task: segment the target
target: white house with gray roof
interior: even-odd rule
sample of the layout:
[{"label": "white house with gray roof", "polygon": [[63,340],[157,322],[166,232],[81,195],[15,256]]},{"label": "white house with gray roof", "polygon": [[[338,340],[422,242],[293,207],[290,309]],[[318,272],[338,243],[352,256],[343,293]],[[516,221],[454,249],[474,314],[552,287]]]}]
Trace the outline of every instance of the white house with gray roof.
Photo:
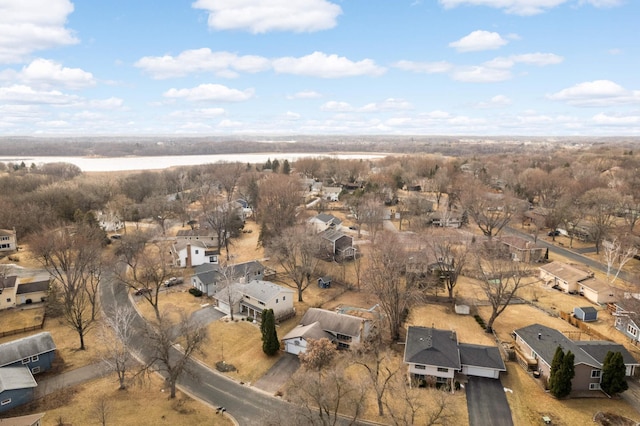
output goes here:
[{"label": "white house with gray roof", "polygon": [[457,373],[461,373],[466,375],[498,379],[501,371],[507,370],[497,347],[467,344],[459,344],[455,331],[444,330],[428,327],[410,326],[407,331],[404,358],[404,363],[408,364],[409,374],[413,383],[421,386],[440,383],[452,386]]},{"label": "white house with gray roof", "polygon": [[253,280],[264,280],[265,274],[265,266],[256,260],[236,264],[223,266],[216,264],[205,264],[195,267],[195,273],[191,279],[192,286],[198,289],[208,296],[212,296],[222,288],[226,286],[228,281],[245,284]]},{"label": "white house with gray roof", "polygon": [[342,220],[330,214],[325,213],[321,213],[313,217],[308,220],[308,224],[313,228],[314,232],[319,233],[328,229],[332,229],[339,230],[342,228]]},{"label": "white house with gray roof", "polygon": [[363,341],[368,335],[371,329],[371,321],[367,319],[350,315],[317,308],[310,308],[303,317],[300,324],[283,337],[285,351],[296,355],[305,352],[309,340],[314,339],[327,338],[333,342],[341,349],[349,349],[351,345]]},{"label": "white house with gray roof", "polygon": [[253,280],[246,284],[238,283],[232,284],[223,288],[214,294],[213,298],[217,301],[219,309],[229,315],[232,308],[234,313],[239,313],[255,319],[259,319],[264,309],[273,309],[276,321],[289,316],[295,313],[293,302],[295,293],[292,289],[278,285],[268,281],[257,280]]}]

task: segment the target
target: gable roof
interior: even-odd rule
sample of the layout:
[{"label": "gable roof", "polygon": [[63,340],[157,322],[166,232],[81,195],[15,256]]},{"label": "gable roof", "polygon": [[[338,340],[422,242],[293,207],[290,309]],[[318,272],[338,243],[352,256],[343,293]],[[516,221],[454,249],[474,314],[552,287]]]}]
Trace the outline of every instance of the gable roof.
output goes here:
[{"label": "gable roof", "polygon": [[460,361],[462,365],[473,366],[495,369],[501,371],[506,371],[506,367],[499,351],[498,347],[492,346],[486,346],[470,344],[464,344],[460,343],[458,347],[460,355]]},{"label": "gable roof", "polygon": [[301,320],[300,325],[306,326],[318,322],[323,330],[333,333],[337,333],[349,336],[356,336],[360,335],[362,325],[365,319],[346,314],[342,314],[327,310],[316,308],[309,308]]},{"label": "gable roof", "polygon": [[[263,265],[256,260],[246,262],[227,266],[232,281],[248,275],[252,275],[265,269]],[[203,264],[195,267],[195,274],[203,284],[208,284],[220,281],[224,278],[220,270],[220,265],[214,264]]]},{"label": "gable roof", "polygon": [[13,288],[15,285],[17,280],[17,276],[11,276],[7,277],[3,277],[5,278],[0,277],[0,289],[2,289]]},{"label": "gable roof", "polygon": [[292,289],[286,288],[268,281],[257,280],[253,280],[240,289],[242,293],[265,303],[276,297],[282,292],[290,293],[292,294],[295,292]]},{"label": "gable roof", "polygon": [[512,247],[519,250],[541,250],[543,247],[533,242],[521,237],[513,235],[506,235],[500,237],[500,241],[504,244]]},{"label": "gable roof", "polygon": [[52,336],[49,332],[41,332],[41,333],[11,341],[0,345],[0,367],[14,363],[28,357],[45,353],[50,352],[56,349]]},{"label": "gable roof", "polygon": [[606,355],[609,351],[614,352],[621,352],[625,365],[640,365],[640,363],[628,352],[624,346],[616,343],[603,341],[576,341],[575,344],[601,364],[603,365]]},{"label": "gable roof", "polygon": [[26,283],[20,283],[17,288],[17,294],[25,294],[37,292],[45,292],[49,290],[50,282],[49,278],[44,280],[42,280]]},{"label": "gable roof", "polygon": [[182,240],[175,242],[172,247],[174,248],[172,249],[177,253],[183,250],[185,250],[190,246],[193,248],[198,248],[207,249],[208,245],[204,242],[200,240]]},{"label": "gable roof", "polygon": [[342,220],[330,214],[322,213],[319,214],[312,218],[324,223],[338,225],[342,223]]},{"label": "gable roof", "polygon": [[323,330],[319,322],[315,322],[307,325],[299,325],[297,326],[284,336],[282,340],[285,340],[297,338],[302,338],[306,340],[311,339],[330,338],[328,339],[332,340],[333,336]]},{"label": "gable roof", "polygon": [[575,355],[575,360],[574,364],[586,364],[597,368],[601,368],[601,362],[582,349],[578,343],[571,340],[559,331],[539,324],[534,324],[514,331],[531,349],[537,353],[538,357],[542,359],[546,364],[551,365],[557,347],[560,346],[564,352],[570,351]]},{"label": "gable roof", "polygon": [[38,414],[33,414],[22,416],[13,417],[0,419],[0,426],[29,426],[40,425],[39,421],[44,417],[45,413],[36,413]]},{"label": "gable roof", "polygon": [[613,288],[609,284],[604,281],[594,277],[589,277],[583,280],[580,280],[580,285],[593,291],[597,293],[604,293],[609,292],[613,293]]},{"label": "gable roof", "polygon": [[33,388],[37,386],[36,382],[28,368],[22,367],[6,367],[4,368],[0,368],[0,393],[9,390],[14,390],[28,388]]},{"label": "gable roof", "polygon": [[562,279],[568,282],[578,282],[585,279],[590,277],[590,273],[582,270],[575,267],[558,261],[555,261],[548,264],[538,267],[543,271]]},{"label": "gable roof", "polygon": [[460,353],[458,349],[457,337],[455,332],[425,327],[411,326],[408,328],[404,355],[404,362],[448,368],[459,370],[461,366]]}]

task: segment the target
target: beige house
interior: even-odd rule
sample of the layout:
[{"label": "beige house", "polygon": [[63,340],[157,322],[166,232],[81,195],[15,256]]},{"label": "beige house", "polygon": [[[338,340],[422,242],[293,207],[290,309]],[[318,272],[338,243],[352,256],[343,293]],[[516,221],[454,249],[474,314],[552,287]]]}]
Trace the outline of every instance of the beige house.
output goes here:
[{"label": "beige house", "polygon": [[17,251],[17,243],[16,232],[12,230],[0,229],[0,254],[5,253],[11,253]]},{"label": "beige house", "polygon": [[571,294],[580,294],[593,303],[598,304],[610,303],[616,300],[616,296],[613,288],[607,283],[595,277],[593,272],[583,270],[571,265],[556,261],[540,266],[540,278],[549,286]]},{"label": "beige house", "polygon": [[11,276],[9,277],[0,277],[0,310],[15,307],[16,303],[16,290],[17,276]]},{"label": "beige house", "polygon": [[0,310],[28,304],[44,302],[48,295],[50,284],[50,280],[48,276],[36,276],[21,277],[13,276],[0,278]]},{"label": "beige house", "polygon": [[508,235],[500,237],[500,241],[509,253],[512,260],[529,263],[537,262],[543,259],[546,249],[529,240],[517,236]]}]

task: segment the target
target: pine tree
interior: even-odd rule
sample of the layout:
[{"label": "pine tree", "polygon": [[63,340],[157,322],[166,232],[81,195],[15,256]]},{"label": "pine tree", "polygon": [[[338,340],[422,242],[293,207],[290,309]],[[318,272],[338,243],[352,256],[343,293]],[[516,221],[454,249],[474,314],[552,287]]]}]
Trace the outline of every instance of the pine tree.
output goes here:
[{"label": "pine tree", "polygon": [[550,369],[550,374],[548,382],[549,390],[553,396],[557,396],[558,390],[559,392],[560,373],[564,358],[564,353],[561,347],[557,346]]},{"label": "pine tree", "polygon": [[569,350],[565,355],[563,360],[563,364],[561,370],[561,391],[559,395],[557,395],[558,398],[562,398],[567,396],[571,393],[572,387],[572,380],[575,375],[575,355]]},{"label": "pine tree", "polygon": [[606,355],[603,364],[601,382],[601,389],[609,395],[615,395],[628,389],[628,384],[625,378],[626,372],[626,367],[624,363],[623,357],[620,352],[613,352],[609,351]]},{"label": "pine tree", "polygon": [[261,328],[263,347],[263,352],[269,356],[275,355],[279,351],[280,346],[275,325],[275,316],[272,309],[265,309],[262,313],[262,320],[260,328]]},{"label": "pine tree", "polygon": [[291,168],[289,163],[287,159],[285,159],[282,166],[282,173],[288,175],[290,174]]},{"label": "pine tree", "polygon": [[272,167],[272,163],[270,159],[271,158],[268,158],[264,166],[264,169],[271,169]]},{"label": "pine tree", "polygon": [[279,171],[280,164],[278,160],[276,159],[274,159],[272,163],[272,167],[271,167],[273,172],[276,173]]}]

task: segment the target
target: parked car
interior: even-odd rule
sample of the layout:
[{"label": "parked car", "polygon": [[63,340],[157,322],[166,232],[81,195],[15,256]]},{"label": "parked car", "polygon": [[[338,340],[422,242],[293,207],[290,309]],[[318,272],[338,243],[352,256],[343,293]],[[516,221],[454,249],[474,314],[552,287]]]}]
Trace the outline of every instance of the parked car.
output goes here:
[{"label": "parked car", "polygon": [[548,232],[548,236],[558,236],[560,235],[560,231],[558,230],[553,230]]},{"label": "parked car", "polygon": [[134,294],[136,296],[140,296],[144,294],[148,294],[152,293],[152,289],[150,288],[140,288],[136,290]]},{"label": "parked car", "polygon": [[167,287],[175,286],[176,285],[181,284],[184,282],[183,278],[179,277],[171,277],[171,278],[165,281],[164,285]]}]

